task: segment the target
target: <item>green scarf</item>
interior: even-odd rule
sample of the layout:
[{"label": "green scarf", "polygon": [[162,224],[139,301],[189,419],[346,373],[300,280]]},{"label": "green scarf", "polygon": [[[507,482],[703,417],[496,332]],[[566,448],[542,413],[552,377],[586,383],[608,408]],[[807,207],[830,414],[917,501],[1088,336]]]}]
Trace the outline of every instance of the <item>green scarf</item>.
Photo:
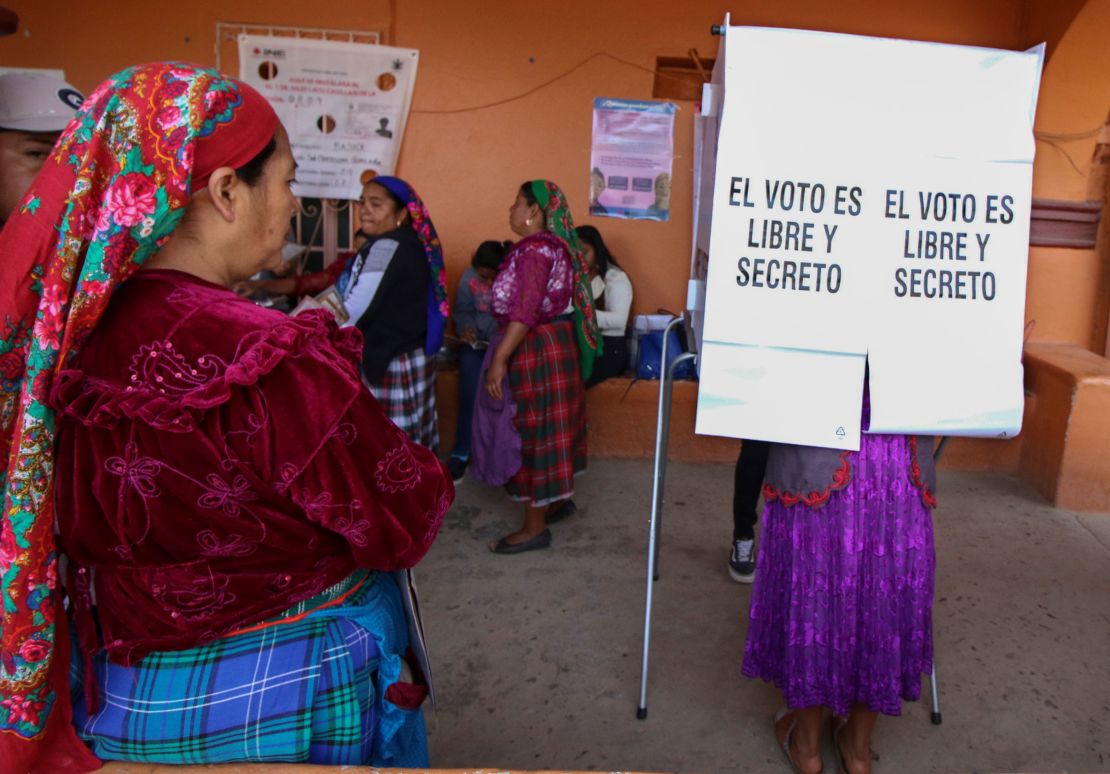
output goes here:
[{"label": "green scarf", "polygon": [[573,303],[575,328],[580,357],[580,370],[583,381],[587,381],[591,376],[595,360],[599,357],[602,351],[602,342],[596,318],[592,293],[583,257],[582,245],[575,231],[565,196],[555,183],[545,180],[532,180],[529,185],[537,202],[544,211],[547,230],[559,237],[566,243],[570,254],[574,275]]}]

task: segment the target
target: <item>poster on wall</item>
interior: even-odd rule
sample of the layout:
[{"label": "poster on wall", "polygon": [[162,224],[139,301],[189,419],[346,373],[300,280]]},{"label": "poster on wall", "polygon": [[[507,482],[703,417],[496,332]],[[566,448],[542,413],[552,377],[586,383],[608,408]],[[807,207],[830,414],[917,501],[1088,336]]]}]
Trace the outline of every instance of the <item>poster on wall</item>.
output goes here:
[{"label": "poster on wall", "polygon": [[858,450],[865,374],[870,388],[870,432],[1010,437],[1020,431],[1024,400],[1021,361],[1034,143],[1032,129],[1044,49],[1016,52],[805,31],[734,27],[727,29],[724,88],[713,197],[697,424],[698,433]]},{"label": "poster on wall", "polygon": [[594,216],[665,221],[669,220],[675,107],[673,103],[650,101],[633,101],[609,98],[596,98],[594,102],[589,194],[589,213]]},{"label": "poster on wall", "polygon": [[364,174],[393,174],[406,125],[415,82],[419,54],[416,50],[347,42],[301,39],[243,34],[238,37],[240,78],[260,91],[272,104],[288,133],[298,168],[294,193],[300,197],[358,199]]}]

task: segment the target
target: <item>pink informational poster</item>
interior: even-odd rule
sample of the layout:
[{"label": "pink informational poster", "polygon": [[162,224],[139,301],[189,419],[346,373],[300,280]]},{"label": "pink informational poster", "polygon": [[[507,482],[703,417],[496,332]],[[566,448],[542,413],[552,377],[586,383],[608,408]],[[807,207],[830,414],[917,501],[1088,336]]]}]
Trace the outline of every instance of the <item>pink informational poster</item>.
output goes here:
[{"label": "pink informational poster", "polygon": [[669,220],[675,105],[671,103],[650,101],[632,101],[609,98],[596,98],[594,103],[593,128],[589,194],[589,214],[596,216],[664,221]]}]

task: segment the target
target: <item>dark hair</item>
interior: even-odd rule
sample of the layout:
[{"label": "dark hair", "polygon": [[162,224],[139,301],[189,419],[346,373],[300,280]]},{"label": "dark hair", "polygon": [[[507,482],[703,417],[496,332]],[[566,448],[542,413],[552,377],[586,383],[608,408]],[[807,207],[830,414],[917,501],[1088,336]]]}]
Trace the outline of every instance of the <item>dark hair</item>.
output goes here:
[{"label": "dark hair", "polygon": [[580,239],[591,246],[594,251],[599,275],[603,278],[611,266],[620,269],[619,264],[607,248],[598,229],[590,225],[584,225],[576,228],[576,233]]},{"label": "dark hair", "polygon": [[488,240],[481,243],[472,257],[471,266],[476,269],[485,268],[497,270],[504,258],[505,254],[512,242],[499,242],[492,240]]},{"label": "dark hair", "polygon": [[276,137],[272,137],[259,153],[243,165],[235,170],[237,178],[249,186],[255,186],[260,179],[266,163],[276,151]]},{"label": "dark hair", "polygon": [[[520,188],[520,192],[529,206],[539,204],[539,202],[535,195],[531,185],[531,181],[525,181]],[[543,219],[544,224],[546,229],[546,214],[543,209],[543,207],[540,207],[540,215]]]}]

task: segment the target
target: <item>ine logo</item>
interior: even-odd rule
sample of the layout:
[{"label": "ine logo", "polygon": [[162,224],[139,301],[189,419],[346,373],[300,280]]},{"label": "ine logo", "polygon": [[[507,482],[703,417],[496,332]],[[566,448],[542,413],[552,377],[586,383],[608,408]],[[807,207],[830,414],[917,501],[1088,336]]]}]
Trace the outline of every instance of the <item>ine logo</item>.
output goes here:
[{"label": "ine logo", "polygon": [[842,439],[846,436],[846,432],[843,426],[838,426],[835,432],[836,436]]}]

